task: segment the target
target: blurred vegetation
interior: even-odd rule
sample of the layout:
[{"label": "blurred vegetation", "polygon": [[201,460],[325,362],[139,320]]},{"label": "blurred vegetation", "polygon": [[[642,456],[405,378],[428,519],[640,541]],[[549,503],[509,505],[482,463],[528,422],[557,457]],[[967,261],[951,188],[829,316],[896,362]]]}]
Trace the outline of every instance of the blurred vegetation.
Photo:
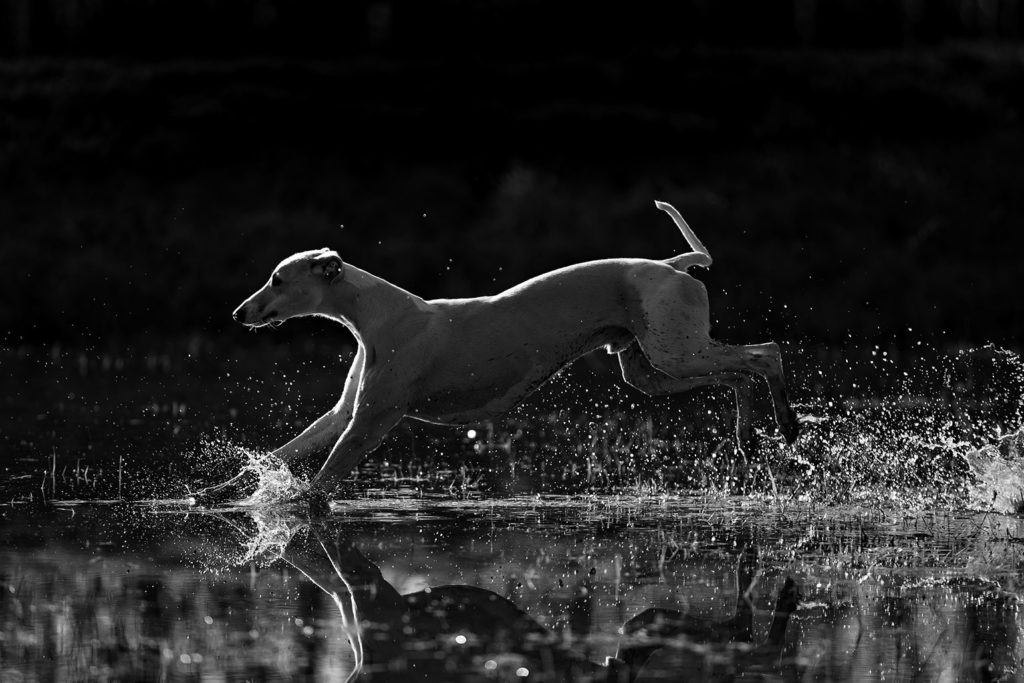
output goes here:
[{"label": "blurred vegetation", "polygon": [[[1019,123],[1024,96],[1024,49],[1005,45],[951,45],[903,50],[722,49],[681,43],[618,54],[416,59],[394,56],[340,60],[272,59],[155,62],[23,60],[0,62],[0,266],[8,279],[0,303],[0,327],[13,343],[229,331],[229,311],[267,278],[275,262],[297,250],[331,245],[354,263],[429,298],[496,292],[536,273],[583,259],[618,256],[666,257],[687,248],[673,225],[652,206],[657,197],[677,204],[716,257],[707,281],[719,336],[735,341],[880,339],[904,345],[933,335],[951,342],[1016,341],[1022,326],[1016,224],[1024,197],[1017,188],[1024,142]],[[279,333],[285,342],[324,328],[322,323]]]},{"label": "blurred vegetation", "polygon": [[795,45],[866,48],[927,44],[950,39],[1019,39],[1024,31],[1024,14],[1019,0],[683,0],[669,4],[652,0],[635,0],[626,7],[619,5],[590,5],[583,11],[574,3],[543,3],[536,0],[446,0],[424,3],[413,0],[356,0],[331,4],[275,0],[150,0],[140,3],[117,0],[0,0],[0,55],[120,56],[159,58],[184,55],[214,59],[236,54],[327,56],[374,54],[416,56],[501,54],[520,55],[525,47],[544,54],[588,53],[619,54],[636,47],[673,45],[680,41],[714,45],[790,46]]}]

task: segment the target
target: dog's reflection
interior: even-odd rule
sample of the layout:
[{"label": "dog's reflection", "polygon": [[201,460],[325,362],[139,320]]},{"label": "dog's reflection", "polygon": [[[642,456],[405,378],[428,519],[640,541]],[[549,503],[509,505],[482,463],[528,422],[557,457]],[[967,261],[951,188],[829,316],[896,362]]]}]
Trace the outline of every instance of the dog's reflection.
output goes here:
[{"label": "dog's reflection", "polygon": [[280,557],[328,594],[337,606],[351,645],[355,666],[348,680],[393,681],[475,681],[479,680],[604,681],[615,683],[661,680],[730,680],[764,673],[774,678],[788,673],[782,655],[786,625],[798,602],[797,586],[788,578],[780,593],[766,642],[757,647],[751,645],[754,614],[750,594],[757,577],[757,550],[744,550],[737,567],[738,593],[735,616],[721,623],[698,619],[674,610],[650,608],[624,623],[616,656],[599,665],[590,661],[510,601],[489,590],[463,585],[438,586],[404,596],[384,579],[379,568],[367,559],[340,530],[340,526],[327,523],[305,526],[292,534]]}]

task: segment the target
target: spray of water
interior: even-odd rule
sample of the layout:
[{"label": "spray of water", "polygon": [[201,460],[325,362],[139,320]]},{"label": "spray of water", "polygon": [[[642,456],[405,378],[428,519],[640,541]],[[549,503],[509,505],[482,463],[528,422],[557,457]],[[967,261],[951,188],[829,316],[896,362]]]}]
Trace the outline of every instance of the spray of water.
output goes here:
[{"label": "spray of water", "polygon": [[[876,385],[863,395],[852,394],[842,398],[819,398],[804,402],[800,410],[812,414],[798,443],[777,453],[795,489],[823,502],[854,498],[866,492],[883,493],[908,501],[917,496],[925,503],[947,495],[956,498],[979,494],[976,486],[990,476],[989,467],[979,459],[980,453],[1005,463],[1018,458],[1017,444],[1024,434],[1024,363],[1016,353],[990,346],[934,355],[935,361],[909,363],[889,358],[887,353],[877,352],[871,364],[876,382],[888,380],[880,391]],[[1017,478],[1015,485],[1019,489],[1024,480]]]},{"label": "spray of water", "polygon": [[238,463],[238,471],[244,474],[250,474],[256,482],[255,490],[246,498],[236,503],[240,506],[255,507],[271,506],[289,501],[306,491],[309,486],[308,481],[293,474],[287,466],[278,458],[269,453],[238,445],[223,435],[216,434],[202,439],[196,456],[200,464],[209,463]]},{"label": "spray of water", "polygon": [[[601,393],[580,394],[555,382],[555,409],[524,417],[510,416],[506,425],[518,420],[523,434],[510,428],[499,449],[474,429],[472,439],[478,447],[466,462],[488,468],[485,473],[497,483],[525,473],[537,480],[580,482],[612,491],[619,484],[671,472],[650,485],[656,489],[706,490],[717,486],[725,490],[799,495],[823,503],[886,498],[895,504],[932,505],[945,502],[960,506],[966,497],[977,503],[992,493],[992,483],[999,480],[1004,510],[1024,485],[1024,362],[1017,354],[991,346],[950,352],[918,348],[913,356],[879,349],[859,360],[845,353],[793,363],[798,412],[810,417],[797,444],[785,448],[779,440],[749,461],[730,454],[732,402],[720,394],[705,394],[706,405],[690,397],[643,412],[627,394]],[[242,447],[222,438],[205,442],[203,452],[221,462],[237,462],[258,481],[252,495],[241,504],[258,509],[273,507],[303,493],[309,485],[268,454]],[[709,418],[714,407],[726,409],[725,431],[707,439]],[[455,453],[466,447],[461,434],[436,443],[440,453]],[[428,461],[425,470],[442,481],[454,471]],[[586,405],[582,414],[567,407],[588,397],[599,402]],[[732,471],[744,474],[744,479],[729,480]],[[369,459],[388,457],[386,448]]]},{"label": "spray of water", "polygon": [[290,501],[307,490],[310,484],[305,479],[295,476],[283,462],[269,454],[250,452],[245,469],[256,474],[258,479],[257,487],[254,491],[242,504],[257,507],[268,506],[283,502]]}]

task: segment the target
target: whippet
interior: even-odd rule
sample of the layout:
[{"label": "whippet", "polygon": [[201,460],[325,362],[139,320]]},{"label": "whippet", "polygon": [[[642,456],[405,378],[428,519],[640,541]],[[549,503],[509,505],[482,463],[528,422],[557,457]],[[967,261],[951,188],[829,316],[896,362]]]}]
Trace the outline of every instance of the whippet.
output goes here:
[{"label": "whippet", "polygon": [[[711,266],[711,255],[675,208],[661,201],[654,204],[671,216],[693,251],[664,260],[621,258],[585,262],[543,274],[496,295],[472,298],[427,300],[343,261],[337,252],[327,248],[297,253],[278,264],[269,280],[233,312],[233,319],[254,329],[302,316],[323,316],[347,326],[359,344],[338,404],[273,454],[289,465],[332,445],[331,452],[310,483],[310,495],[325,496],[405,417],[438,424],[458,425],[492,418],[506,412],[567,364],[582,355],[602,347],[618,356],[624,382],[649,395],[667,395],[710,385],[724,385],[734,389],[737,414],[735,428],[739,449],[753,448],[751,420],[752,375],[764,376],[770,388],[777,425],[788,444],[798,436],[798,421],[788,402],[779,346],[773,342],[754,345],[726,345],[710,339],[709,304],[705,286],[686,271],[694,265]],[[241,476],[197,494],[197,502],[214,502],[235,496],[250,484]]]}]

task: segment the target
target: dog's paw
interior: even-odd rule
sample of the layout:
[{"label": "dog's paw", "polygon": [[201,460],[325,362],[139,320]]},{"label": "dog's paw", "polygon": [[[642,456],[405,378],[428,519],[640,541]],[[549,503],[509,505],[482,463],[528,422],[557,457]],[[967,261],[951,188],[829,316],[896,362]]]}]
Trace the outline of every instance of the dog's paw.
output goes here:
[{"label": "dog's paw", "polygon": [[231,479],[220,484],[202,489],[193,493],[189,497],[192,505],[209,508],[219,506],[231,501],[244,499],[254,491],[258,482],[258,477],[254,472],[244,471]]},{"label": "dog's paw", "polygon": [[305,506],[307,514],[311,519],[315,519],[330,516],[331,512],[329,499],[326,493],[319,489],[311,488],[293,499],[293,502]]},{"label": "dog's paw", "polygon": [[800,414],[790,413],[789,418],[780,422],[778,425],[779,431],[787,445],[792,445],[806,428],[811,427],[825,420],[819,416],[807,414]]},{"label": "dog's paw", "polygon": [[791,445],[796,441],[799,436],[802,426],[798,418],[784,425],[780,425],[780,429],[786,445]]}]

